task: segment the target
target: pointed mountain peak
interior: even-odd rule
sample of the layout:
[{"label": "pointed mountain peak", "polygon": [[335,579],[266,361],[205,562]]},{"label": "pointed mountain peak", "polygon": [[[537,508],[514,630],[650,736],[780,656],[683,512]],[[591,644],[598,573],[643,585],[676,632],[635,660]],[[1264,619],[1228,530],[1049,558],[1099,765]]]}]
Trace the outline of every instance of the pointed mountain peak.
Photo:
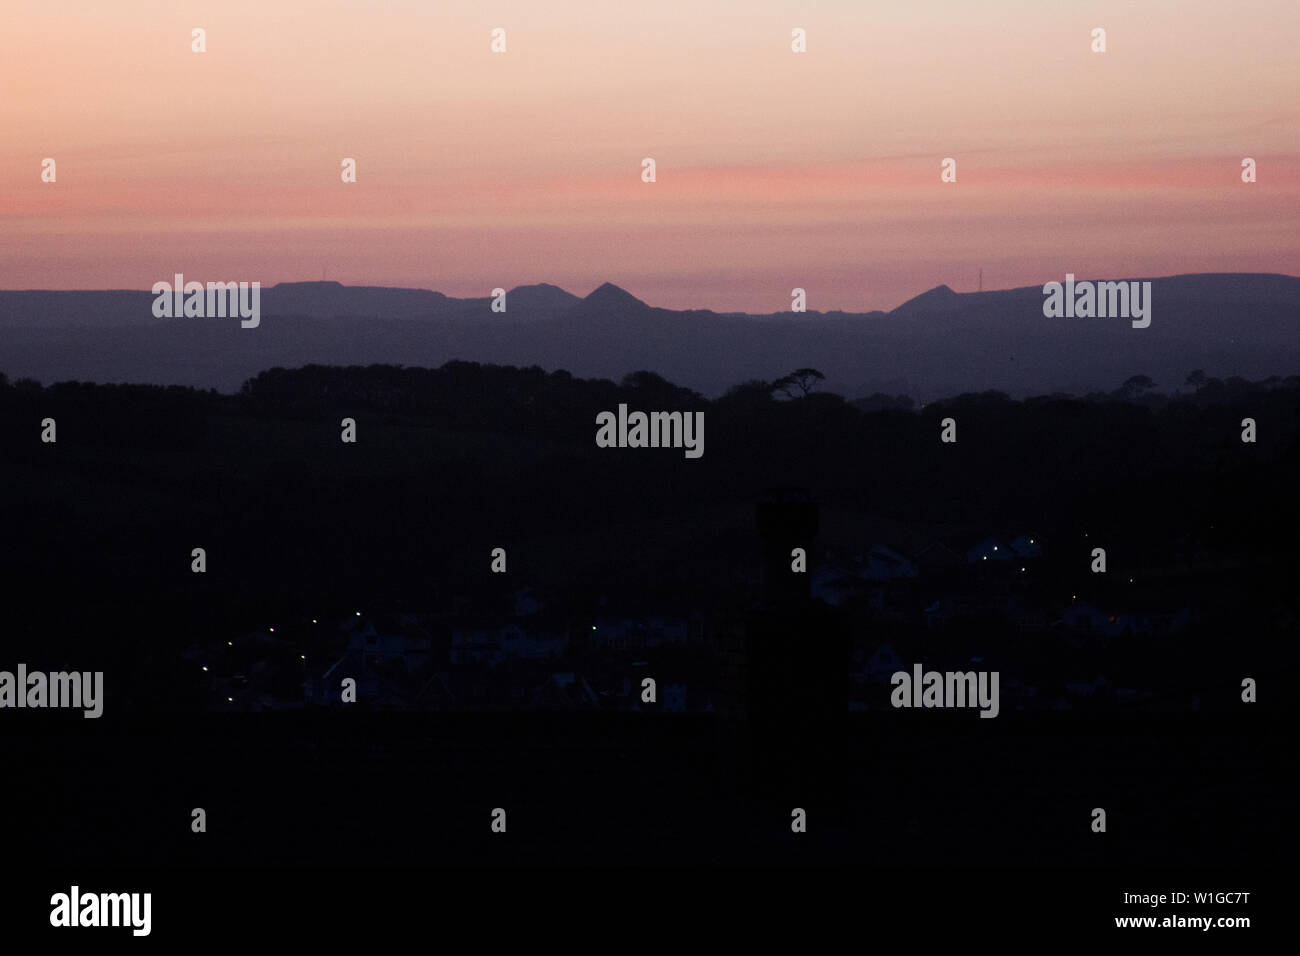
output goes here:
[{"label": "pointed mountain peak", "polygon": [[586,297],[583,301],[588,304],[609,308],[625,309],[630,308],[645,309],[650,308],[645,303],[621,288],[609,282],[605,282]]},{"label": "pointed mountain peak", "polygon": [[960,296],[944,283],[909,300],[893,310],[891,314],[936,313],[941,313],[953,311],[958,307]]}]

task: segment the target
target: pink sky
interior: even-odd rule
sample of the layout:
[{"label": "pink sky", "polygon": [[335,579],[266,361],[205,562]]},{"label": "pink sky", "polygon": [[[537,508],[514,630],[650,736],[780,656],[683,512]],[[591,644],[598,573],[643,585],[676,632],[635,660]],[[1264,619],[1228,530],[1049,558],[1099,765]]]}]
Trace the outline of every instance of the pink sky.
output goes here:
[{"label": "pink sky", "polygon": [[[283,2],[279,0],[72,2],[7,2],[0,30],[0,288],[145,288],[178,272],[197,279],[281,281],[328,278],[351,284],[413,285],[465,296],[547,280],[582,295],[609,279],[657,306],[786,311],[793,286],[807,288],[810,310],[890,308],[938,283],[971,290],[982,267],[986,289],[1037,284],[1065,275],[1146,276],[1205,271],[1300,272],[1300,5],[1293,0],[1068,2],[668,2]],[[957,159],[958,183],[940,183],[940,159]],[[1258,161],[1258,183],[1240,183],[1243,156]],[[340,182],[341,158],[357,159],[358,183]],[[490,53],[490,30],[506,28],[508,52]],[[1107,53],[1090,53],[1090,30],[1107,29]],[[656,158],[658,182],[640,182],[642,157]],[[206,28],[208,52],[191,53],[190,30]],[[790,52],[792,28],[807,30],[808,53]],[[41,159],[57,160],[57,183],[40,182]]]}]

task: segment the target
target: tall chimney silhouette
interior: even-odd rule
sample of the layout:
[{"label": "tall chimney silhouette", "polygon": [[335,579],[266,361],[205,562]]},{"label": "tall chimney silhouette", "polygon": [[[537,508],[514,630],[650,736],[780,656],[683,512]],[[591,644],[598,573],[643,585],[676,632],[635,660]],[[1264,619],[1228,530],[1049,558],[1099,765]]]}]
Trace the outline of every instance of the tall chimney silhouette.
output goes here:
[{"label": "tall chimney silhouette", "polygon": [[[744,626],[745,724],[751,764],[750,793],[755,800],[786,806],[816,807],[821,822],[845,817],[842,733],[847,707],[848,671],[847,622],[839,611],[811,598],[812,544],[819,530],[818,507],[806,489],[786,487],[769,490],[756,505],[755,514],[762,555],[762,591],[746,617]],[[808,559],[802,571],[793,570],[792,550],[802,547]]]}]

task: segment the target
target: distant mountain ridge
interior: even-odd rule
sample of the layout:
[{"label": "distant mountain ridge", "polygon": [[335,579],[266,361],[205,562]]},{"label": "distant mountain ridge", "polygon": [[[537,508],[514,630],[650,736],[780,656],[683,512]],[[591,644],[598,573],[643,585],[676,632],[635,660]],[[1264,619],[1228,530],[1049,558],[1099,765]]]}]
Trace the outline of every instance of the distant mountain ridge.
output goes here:
[{"label": "distant mountain ridge", "polygon": [[643,368],[711,396],[747,379],[776,377],[807,365],[826,373],[825,389],[850,397],[905,384],[917,398],[996,388],[1014,395],[1113,389],[1132,374],[1149,374],[1161,388],[1176,388],[1190,369],[1203,368],[1209,375],[1259,378],[1300,373],[1300,277],[1259,273],[1183,275],[1142,280],[1152,282],[1152,325],[1133,330],[1124,319],[1044,318],[1042,286],[960,294],[941,284],[886,312],[771,313],[763,315],[658,309],[607,281],[583,298],[546,283],[508,289],[505,313],[491,311],[492,296],[461,300],[427,289],[347,286],[331,281],[281,283],[261,289],[261,327],[251,330],[221,318],[156,319],[148,291],[0,291],[0,371],[14,378],[179,384],[233,391],[259,371],[279,365],[384,363],[437,366],[453,359],[569,370],[575,375],[617,378]]}]

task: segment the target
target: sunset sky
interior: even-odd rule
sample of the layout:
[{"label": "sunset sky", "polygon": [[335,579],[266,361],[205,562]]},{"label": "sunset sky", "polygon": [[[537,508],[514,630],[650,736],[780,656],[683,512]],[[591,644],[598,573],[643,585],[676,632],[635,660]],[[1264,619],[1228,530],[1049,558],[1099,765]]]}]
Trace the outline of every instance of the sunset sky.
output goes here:
[{"label": "sunset sky", "polygon": [[[890,308],[938,283],[972,291],[982,267],[985,289],[1033,285],[1072,274],[1116,278],[1213,271],[1300,272],[1300,4],[1292,0],[798,2],[743,0],[374,2],[7,0],[0,16],[0,288],[147,288],[160,279],[287,281],[326,278],[352,284],[418,286],[464,297],[546,280],[582,295],[608,279],[655,305],[764,312],[789,310],[791,288],[805,287],[810,310]],[[1258,161],[1258,183],[1241,183],[1241,158]],[[506,29],[508,52],[490,53],[491,28]],[[942,158],[957,159],[957,183],[940,183]],[[340,182],[342,158],[357,159],[358,182]],[[207,53],[191,53],[191,28],[207,30]],[[807,30],[807,54],[791,53],[792,28]],[[1090,52],[1092,28],[1106,28],[1107,53]],[[40,182],[42,158],[57,160],[57,183]],[[657,183],[641,182],[641,159],[657,160]]]}]

